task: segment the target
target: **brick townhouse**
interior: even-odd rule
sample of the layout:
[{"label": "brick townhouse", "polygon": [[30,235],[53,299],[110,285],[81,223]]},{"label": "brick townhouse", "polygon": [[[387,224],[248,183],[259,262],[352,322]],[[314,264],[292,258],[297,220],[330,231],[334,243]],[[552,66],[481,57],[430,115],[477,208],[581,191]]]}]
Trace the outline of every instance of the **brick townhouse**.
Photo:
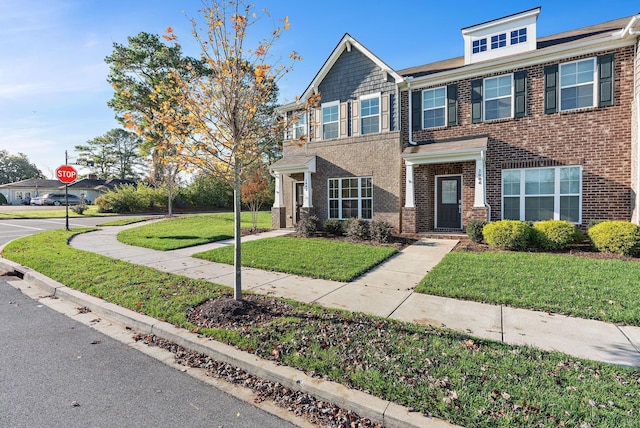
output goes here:
[{"label": "brick townhouse", "polygon": [[[301,216],[312,214],[322,220],[357,218],[388,221],[399,232],[463,231],[469,220],[519,219],[524,220],[563,219],[585,227],[591,219],[607,218],[639,221],[640,182],[638,140],[640,89],[640,60],[637,55],[640,26],[640,14],[549,36],[537,37],[536,28],[540,7],[461,29],[465,56],[395,71],[348,34],[343,37],[297,102],[280,107],[289,124],[283,150],[283,158],[270,167],[277,181],[272,225],[277,228],[293,226]],[[316,94],[321,98],[317,106],[306,103]]]}]

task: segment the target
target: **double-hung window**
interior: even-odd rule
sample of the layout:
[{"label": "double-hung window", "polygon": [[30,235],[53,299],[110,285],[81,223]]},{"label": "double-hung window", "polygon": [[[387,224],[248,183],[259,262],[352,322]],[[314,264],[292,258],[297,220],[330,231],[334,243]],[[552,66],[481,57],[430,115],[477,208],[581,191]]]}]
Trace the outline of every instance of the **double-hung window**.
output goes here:
[{"label": "double-hung window", "polygon": [[484,91],[483,97],[484,103],[484,120],[490,120],[513,117],[512,105],[513,93],[513,74],[484,79],[483,87]]},{"label": "double-hung window", "polygon": [[360,108],[361,134],[363,135],[380,132],[380,95],[375,93],[374,95],[364,96],[360,98]]},{"label": "double-hung window", "polygon": [[323,103],[321,107],[322,111],[322,139],[324,140],[331,139],[339,137],[339,101],[334,101],[336,102]]},{"label": "double-hung window", "polygon": [[299,139],[307,135],[307,113],[302,111],[294,124],[294,139]]},{"label": "double-hung window", "polygon": [[446,122],[447,89],[446,87],[445,87],[426,90],[422,92],[423,102],[422,101],[423,111],[423,129],[432,128],[445,126]]},{"label": "double-hung window", "polygon": [[562,64],[561,63],[559,68],[560,80],[560,111],[592,107],[596,105],[595,91],[596,71],[596,61],[594,57],[589,59]]},{"label": "double-hung window", "polygon": [[329,218],[334,219],[346,219],[353,218],[372,219],[372,181],[371,177],[354,177],[352,178],[333,178],[328,180],[328,186]]},{"label": "double-hung window", "polygon": [[517,169],[502,170],[503,218],[508,219],[530,221],[536,221],[553,219],[564,220],[575,223],[581,223],[581,168],[577,166],[563,167]]}]

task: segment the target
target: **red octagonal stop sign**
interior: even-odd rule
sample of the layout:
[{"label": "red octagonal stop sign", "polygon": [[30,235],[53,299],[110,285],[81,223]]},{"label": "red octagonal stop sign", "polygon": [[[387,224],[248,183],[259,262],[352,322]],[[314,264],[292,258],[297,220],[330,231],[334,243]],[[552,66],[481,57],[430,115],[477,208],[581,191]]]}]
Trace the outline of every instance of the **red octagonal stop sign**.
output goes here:
[{"label": "red octagonal stop sign", "polygon": [[72,183],[77,179],[77,171],[72,166],[68,165],[62,165],[55,170],[56,175],[57,179],[63,183],[67,184]]}]

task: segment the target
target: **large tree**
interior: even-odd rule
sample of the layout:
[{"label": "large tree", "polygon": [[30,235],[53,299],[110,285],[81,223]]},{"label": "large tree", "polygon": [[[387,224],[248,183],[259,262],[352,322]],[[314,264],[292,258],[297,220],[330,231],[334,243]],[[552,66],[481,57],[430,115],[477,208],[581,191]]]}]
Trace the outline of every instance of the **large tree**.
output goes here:
[{"label": "large tree", "polygon": [[[277,82],[292,66],[271,62],[270,49],[289,25],[287,18],[264,38],[258,38],[257,45],[251,48],[246,46],[247,33],[258,20],[268,16],[267,12],[259,16],[254,11],[254,6],[243,1],[207,0],[201,13],[202,21],[192,20],[194,37],[200,47],[202,60],[208,73],[191,73],[188,77],[172,71],[172,85],[161,93],[172,93],[172,102],[162,103],[162,109],[157,115],[171,132],[181,157],[189,164],[214,176],[227,180],[234,187],[235,237],[235,277],[234,298],[242,301],[240,222],[241,198],[241,181],[243,170],[264,157],[264,142],[273,137],[272,123],[264,120],[265,106],[272,101],[277,90]],[[169,28],[164,38],[177,43],[177,38]],[[293,61],[301,58],[294,52],[288,57]]]},{"label": "large tree", "polygon": [[[126,128],[131,130],[142,138],[141,152],[151,157],[151,169],[149,180],[153,184],[166,186],[168,193],[168,212],[172,215],[172,207],[171,203],[178,176],[185,168],[184,162],[176,157],[175,139],[169,138],[167,126],[156,117],[156,112],[161,110],[161,103],[171,102],[170,92],[175,90],[169,78],[170,71],[182,76],[190,75],[192,71],[197,75],[206,72],[199,60],[183,56],[179,45],[169,46],[163,43],[158,35],[142,32],[135,36],[129,37],[127,45],[113,43],[113,53],[104,60],[111,68],[107,79],[114,89],[114,97],[107,103],[116,113],[116,117]],[[171,108],[179,108],[174,103]]]},{"label": "large tree", "polygon": [[0,150],[0,184],[5,184],[33,178],[44,178],[43,173],[39,170],[35,164],[31,163],[26,155],[22,153],[18,153],[17,155],[11,155],[5,150]]},{"label": "large tree", "polygon": [[87,165],[93,174],[97,175],[101,179],[119,178],[120,179],[138,179],[140,175],[140,170],[144,167],[145,163],[140,153],[140,148],[141,142],[138,136],[121,128],[114,128],[103,135],[90,140],[84,145],[78,145],[74,148],[78,155],[78,162]]}]

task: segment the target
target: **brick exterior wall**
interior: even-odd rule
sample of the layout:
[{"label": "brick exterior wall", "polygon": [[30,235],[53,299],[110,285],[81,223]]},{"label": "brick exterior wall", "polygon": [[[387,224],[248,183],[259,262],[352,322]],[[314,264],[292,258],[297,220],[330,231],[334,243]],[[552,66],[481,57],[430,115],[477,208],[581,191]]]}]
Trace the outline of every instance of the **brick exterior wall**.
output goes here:
[{"label": "brick exterior wall", "polygon": [[[501,171],[506,168],[521,168],[563,165],[581,165],[583,169],[582,196],[582,224],[586,225],[591,219],[605,218],[630,220],[636,182],[632,184],[632,120],[631,109],[634,91],[635,68],[634,47],[626,47],[567,59],[560,62],[567,62],[609,53],[615,53],[615,97],[613,106],[550,114],[544,114],[544,63],[528,67],[527,90],[527,117],[471,124],[470,97],[471,80],[505,74],[521,70],[516,69],[454,82],[458,84],[458,126],[416,131],[412,135],[415,143],[485,134],[489,136],[486,157],[487,201],[491,208],[491,220],[499,220],[501,216]],[[434,176],[442,174],[462,174],[464,178],[463,191],[463,223],[478,216],[478,210],[473,208],[474,182],[474,164],[452,163],[414,167],[415,180],[416,222],[417,231],[430,231],[434,226]],[[401,123],[403,147],[408,146],[408,92],[404,91],[401,97]]]},{"label": "brick exterior wall", "polygon": [[[285,146],[285,153],[289,155],[299,154],[316,155],[316,173],[312,174],[312,202],[315,214],[319,219],[320,224],[328,218],[328,178],[367,177],[372,177],[373,191],[373,220],[389,222],[398,231],[400,226],[400,199],[397,192],[400,187],[400,145],[399,132],[388,132],[344,139],[311,142],[301,147],[289,144]],[[295,183],[304,179],[301,173],[283,177],[284,201],[286,209],[287,226],[293,226],[293,215]]]}]

